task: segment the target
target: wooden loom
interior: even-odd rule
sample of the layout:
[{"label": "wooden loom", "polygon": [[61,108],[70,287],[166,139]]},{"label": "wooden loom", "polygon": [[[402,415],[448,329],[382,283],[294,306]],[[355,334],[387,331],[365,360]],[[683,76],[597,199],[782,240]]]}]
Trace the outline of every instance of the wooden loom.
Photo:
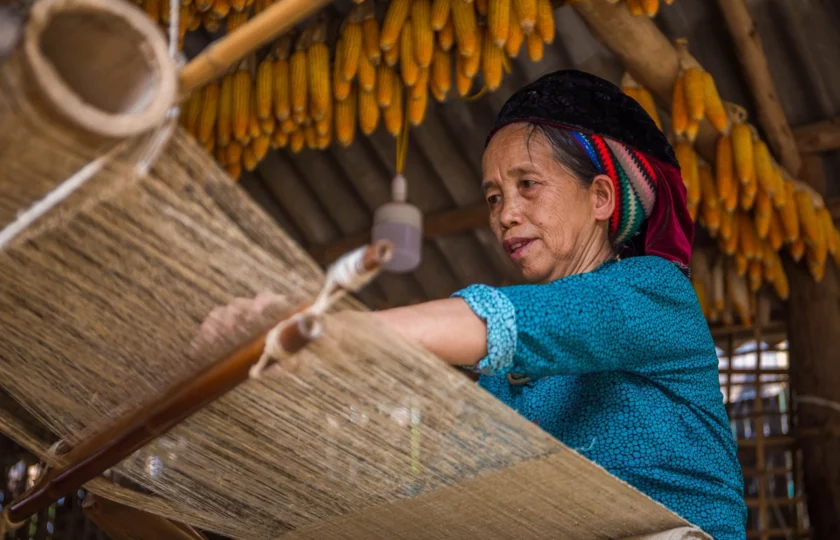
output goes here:
[{"label": "wooden loom", "polygon": [[[316,265],[245,195],[188,136],[176,128],[146,175],[133,168],[167,126],[166,114],[177,98],[327,2],[283,0],[230,36],[229,46],[213,47],[182,71],[180,86],[162,36],[134,7],[116,0],[42,0],[35,5],[20,45],[0,67],[0,190],[9,196],[0,207],[1,227],[83,167],[107,154],[100,171],[52,212],[30,225],[0,253],[0,316],[6,336],[0,345],[0,388],[30,413],[24,418],[0,408],[0,430],[41,457],[52,468],[29,493],[6,508],[6,521],[17,523],[82,483],[104,503],[92,506],[101,523],[127,507],[236,538],[466,538],[491,530],[494,538],[626,538],[686,527],[688,523],[569,449],[428,354],[353,316],[330,316],[325,336],[313,343],[294,338],[287,346],[306,368],[298,377],[271,377],[245,383],[247,370],[263,350],[266,321],[255,323],[201,354],[186,352],[210,309],[267,288],[286,297],[289,311],[312,300],[324,277]],[[197,537],[193,530],[163,527],[150,534]],[[103,476],[107,468],[132,481],[129,488]],[[337,307],[359,312],[365,308],[349,298]],[[385,253],[374,247],[368,260],[372,268]],[[38,434],[43,426],[56,436],[48,440]],[[277,313],[268,326],[286,317]]]}]

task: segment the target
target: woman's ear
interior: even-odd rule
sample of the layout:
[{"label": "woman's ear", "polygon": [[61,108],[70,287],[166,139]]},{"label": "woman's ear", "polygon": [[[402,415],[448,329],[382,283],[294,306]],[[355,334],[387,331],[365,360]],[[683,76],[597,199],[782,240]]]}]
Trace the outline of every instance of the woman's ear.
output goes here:
[{"label": "woman's ear", "polygon": [[590,187],[590,192],[593,209],[593,213],[596,219],[601,220],[609,220],[612,216],[614,212],[616,203],[616,196],[614,184],[607,175],[601,174],[595,177]]}]

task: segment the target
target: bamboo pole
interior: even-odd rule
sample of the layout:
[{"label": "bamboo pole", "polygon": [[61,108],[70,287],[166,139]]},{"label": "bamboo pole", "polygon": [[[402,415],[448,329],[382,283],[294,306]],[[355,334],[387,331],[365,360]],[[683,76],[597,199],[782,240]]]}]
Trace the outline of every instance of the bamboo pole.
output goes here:
[{"label": "bamboo pole", "polygon": [[[259,361],[266,344],[268,329],[253,340],[196,374],[191,374],[139,409],[130,411],[107,428],[71,449],[65,456],[66,465],[48,472],[38,483],[7,507],[3,517],[9,524],[21,524],[30,516],[99,475],[148,443],[164,434],[182,421],[247,380],[251,368]],[[306,346],[311,340],[310,334],[298,324],[290,324],[279,334],[278,341],[287,354],[294,354]],[[389,242],[378,242],[368,246],[364,254],[362,266],[365,272],[377,270],[391,257],[392,248]],[[287,320],[306,309],[308,305],[287,315],[283,320]]]},{"label": "bamboo pole", "polygon": [[802,162],[794,136],[780,102],[758,31],[747,6],[745,0],[717,0],[732,36],[737,54],[756,103],[759,124],[767,135],[767,142],[784,167],[796,176],[800,173]]},{"label": "bamboo pole", "polygon": [[288,30],[329,3],[331,0],[279,0],[232,33],[217,41],[212,43],[200,54],[194,58],[182,69],[180,79],[180,91],[182,99],[191,94],[195,89],[220,76],[232,65],[252,52]]}]

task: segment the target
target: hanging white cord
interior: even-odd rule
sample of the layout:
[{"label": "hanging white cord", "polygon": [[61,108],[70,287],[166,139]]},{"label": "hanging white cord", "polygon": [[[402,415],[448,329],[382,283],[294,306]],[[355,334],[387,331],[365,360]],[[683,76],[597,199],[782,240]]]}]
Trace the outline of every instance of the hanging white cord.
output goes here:
[{"label": "hanging white cord", "polygon": [[178,53],[179,37],[179,26],[180,4],[180,0],[170,0],[170,13],[169,36],[169,53],[172,58],[175,59]]},{"label": "hanging white cord", "polygon": [[840,402],[837,402],[815,396],[805,395],[797,396],[796,399],[799,403],[809,404],[829,408],[834,410],[840,413]]},{"label": "hanging white cord", "polygon": [[293,324],[297,324],[301,333],[309,339],[317,339],[323,331],[322,319],[328,309],[349,292],[356,292],[372,280],[378,273],[378,269],[364,271],[364,256],[368,247],[364,246],[346,254],[340,258],[332,265],[327,274],[320,292],[310,307],[277,325],[267,334],[264,350],[258,362],[250,370],[248,375],[252,378],[260,378],[270,361],[281,358],[286,352],[280,343],[280,333],[286,328]]}]

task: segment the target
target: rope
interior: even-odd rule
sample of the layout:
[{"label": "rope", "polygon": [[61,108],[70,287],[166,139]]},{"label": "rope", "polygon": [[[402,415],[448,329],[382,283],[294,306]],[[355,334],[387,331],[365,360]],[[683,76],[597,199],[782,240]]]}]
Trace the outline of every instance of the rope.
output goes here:
[{"label": "rope", "polygon": [[407,158],[409,134],[408,105],[406,104],[403,120],[403,124],[402,129],[396,140],[396,173],[401,174],[404,172],[405,164]]},{"label": "rope", "polygon": [[364,257],[368,246],[363,246],[342,256],[330,267],[320,292],[312,304],[305,310],[281,322],[268,332],[264,349],[260,359],[249,371],[249,377],[255,379],[261,377],[270,362],[281,358],[287,354],[280,341],[280,334],[292,325],[297,325],[299,333],[309,340],[317,339],[323,332],[323,317],[329,308],[348,293],[360,290],[378,274],[378,269],[368,271],[364,270]]},{"label": "rope", "polygon": [[840,413],[840,402],[837,402],[822,398],[808,395],[802,396],[797,396],[796,400],[800,403],[815,405],[829,408],[834,410]]},{"label": "rope", "polygon": [[179,36],[180,0],[170,0],[170,13],[169,36],[169,54],[174,60],[178,54]]}]

